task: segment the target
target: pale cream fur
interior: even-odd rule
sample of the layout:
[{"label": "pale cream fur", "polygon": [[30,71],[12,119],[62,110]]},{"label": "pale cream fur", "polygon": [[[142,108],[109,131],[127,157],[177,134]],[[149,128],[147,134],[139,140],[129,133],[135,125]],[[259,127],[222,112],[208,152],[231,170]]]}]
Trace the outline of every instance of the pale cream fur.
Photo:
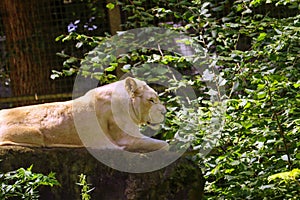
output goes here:
[{"label": "pale cream fur", "polygon": [[127,78],[124,80],[100,87],[91,90],[81,97],[71,101],[50,103],[6,109],[0,111],[0,145],[14,145],[44,147],[75,147],[110,148],[122,149],[133,152],[148,152],[158,150],[164,148],[168,148],[168,144],[164,141],[153,139],[142,135],[139,131],[139,125],[146,124],[154,129],[158,129],[160,124],[164,119],[165,108],[161,103],[156,92],[144,82],[133,78]]}]

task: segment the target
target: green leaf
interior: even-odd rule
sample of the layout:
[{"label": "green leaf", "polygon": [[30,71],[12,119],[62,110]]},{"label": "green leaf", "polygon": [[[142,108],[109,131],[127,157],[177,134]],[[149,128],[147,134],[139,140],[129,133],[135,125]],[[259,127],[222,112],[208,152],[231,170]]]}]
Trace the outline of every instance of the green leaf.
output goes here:
[{"label": "green leaf", "polygon": [[65,76],[71,76],[76,72],[74,68],[69,68],[71,69],[65,70],[62,71]]},{"label": "green leaf", "polygon": [[267,96],[267,92],[266,91],[262,91],[257,93],[257,97],[258,99],[262,99],[266,97]]},{"label": "green leaf", "polygon": [[131,66],[130,64],[127,64],[123,66],[123,69],[128,70],[132,67]]},{"label": "green leaf", "polygon": [[58,74],[52,74],[51,73],[50,78],[53,80],[60,77]]},{"label": "green leaf", "polygon": [[236,166],[240,164],[240,161],[239,160],[235,160],[230,163],[229,164],[233,166]]},{"label": "green leaf", "polygon": [[293,85],[295,89],[296,88],[300,87],[300,80],[298,80],[296,84],[295,82]]},{"label": "green leaf", "polygon": [[108,10],[113,10],[115,8],[115,4],[111,3],[108,3],[106,6],[106,8],[110,9]]},{"label": "green leaf", "polygon": [[227,169],[226,168],[225,173],[229,174],[233,172],[235,169],[236,168],[230,168],[232,169]]},{"label": "green leaf", "polygon": [[261,90],[266,88],[266,85],[264,84],[258,84],[257,89],[257,90]]},{"label": "green leaf", "polygon": [[55,54],[63,58],[68,58],[70,56],[64,53],[58,53],[60,52],[57,53]]},{"label": "green leaf", "polygon": [[260,33],[260,34],[257,39],[258,42],[263,41],[267,35],[266,33]]},{"label": "green leaf", "polygon": [[76,48],[80,48],[83,44],[83,42],[79,42],[76,44]]},{"label": "green leaf", "polygon": [[65,36],[66,35],[61,35],[55,38],[55,40],[56,42],[62,40]]},{"label": "green leaf", "polygon": [[215,74],[211,71],[207,69],[205,70],[204,71],[202,77],[204,81],[214,81],[215,77]]},{"label": "green leaf", "polygon": [[70,63],[68,64],[73,63],[78,61],[78,59],[79,58],[71,57],[64,62],[66,63]]},{"label": "green leaf", "polygon": [[250,6],[254,6],[255,7],[261,4],[261,0],[253,0],[250,2]]},{"label": "green leaf", "polygon": [[110,72],[115,70],[116,68],[116,66],[112,66],[105,68],[105,72],[106,71]]},{"label": "green leaf", "polygon": [[300,169],[296,168],[291,171],[279,173],[269,176],[268,179],[269,182],[277,179],[281,179],[286,183],[290,181],[294,181],[297,177],[300,177]]}]

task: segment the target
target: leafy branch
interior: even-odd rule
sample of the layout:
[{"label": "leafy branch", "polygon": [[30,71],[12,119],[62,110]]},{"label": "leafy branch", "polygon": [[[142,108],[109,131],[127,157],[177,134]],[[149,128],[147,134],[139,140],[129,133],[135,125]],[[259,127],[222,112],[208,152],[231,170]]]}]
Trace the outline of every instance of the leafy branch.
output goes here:
[{"label": "leafy branch", "polygon": [[[281,123],[280,122],[278,114],[274,108],[273,110],[273,114],[275,118],[278,129],[278,131],[283,141],[284,145],[284,149],[287,156],[289,168],[293,167],[292,166],[291,155],[290,157],[289,149],[287,144],[287,140],[285,136],[284,130]],[[275,107],[274,103],[273,102],[273,98],[269,83],[267,80],[267,88],[270,102],[271,106],[271,107]]]},{"label": "leafy branch", "polygon": [[81,190],[81,199],[84,200],[90,200],[91,198],[90,193],[96,188],[90,188],[90,184],[88,184],[86,179],[86,175],[82,174],[80,174],[79,177],[79,183],[76,184],[82,187]]}]

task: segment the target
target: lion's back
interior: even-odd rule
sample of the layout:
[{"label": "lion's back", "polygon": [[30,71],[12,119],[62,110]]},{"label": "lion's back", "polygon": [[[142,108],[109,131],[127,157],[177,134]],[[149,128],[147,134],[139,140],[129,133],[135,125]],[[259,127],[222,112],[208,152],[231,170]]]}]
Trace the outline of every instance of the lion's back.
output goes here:
[{"label": "lion's back", "polygon": [[54,103],[49,103],[27,106],[19,107],[15,108],[0,110],[0,126],[25,125],[29,126],[32,125],[40,125],[47,120],[51,120],[51,118],[55,119],[67,116],[65,115],[69,115],[71,109],[69,105],[65,102],[56,102]]}]

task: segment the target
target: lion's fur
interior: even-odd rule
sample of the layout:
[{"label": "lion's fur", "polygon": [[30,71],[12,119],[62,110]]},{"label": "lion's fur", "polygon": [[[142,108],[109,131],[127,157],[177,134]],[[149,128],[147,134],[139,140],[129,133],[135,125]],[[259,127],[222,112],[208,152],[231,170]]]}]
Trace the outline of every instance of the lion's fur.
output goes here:
[{"label": "lion's fur", "polygon": [[74,100],[63,102],[48,103],[2,110],[0,112],[0,145],[14,145],[44,147],[76,147],[111,148],[123,149],[135,152],[145,152],[157,150],[168,146],[166,142],[150,138],[140,134],[138,126],[141,124],[147,124],[154,128],[158,128],[158,124],[162,122],[164,118],[165,109],[158,99],[157,93],[144,82],[133,78],[127,78],[127,79],[93,89],[88,92],[83,96]]}]

